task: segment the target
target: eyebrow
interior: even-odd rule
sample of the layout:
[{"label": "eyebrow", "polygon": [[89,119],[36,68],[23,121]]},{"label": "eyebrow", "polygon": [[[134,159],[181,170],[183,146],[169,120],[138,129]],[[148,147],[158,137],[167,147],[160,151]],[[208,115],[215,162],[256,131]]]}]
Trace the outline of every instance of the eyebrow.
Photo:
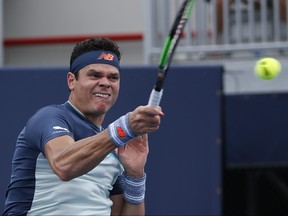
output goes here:
[{"label": "eyebrow", "polygon": [[[93,69],[90,69],[86,72],[89,74],[90,73],[105,74],[107,74],[104,72]],[[120,73],[116,71],[112,71],[112,73],[110,70],[109,72],[107,72],[109,77],[110,76],[113,75],[111,76],[115,76],[115,75],[120,77]]]}]

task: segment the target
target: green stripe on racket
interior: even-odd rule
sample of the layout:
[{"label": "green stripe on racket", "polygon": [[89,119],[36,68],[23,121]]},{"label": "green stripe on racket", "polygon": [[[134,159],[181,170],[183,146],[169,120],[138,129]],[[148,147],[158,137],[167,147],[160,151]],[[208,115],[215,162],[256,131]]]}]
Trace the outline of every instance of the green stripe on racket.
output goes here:
[{"label": "green stripe on racket", "polygon": [[160,57],[157,74],[157,80],[155,85],[150,95],[149,102],[148,100],[148,105],[154,106],[158,106],[160,104],[163,92],[163,86],[166,76],[173,58],[174,53],[186,23],[190,16],[195,0],[185,0],[182,5],[176,17],[172,27],[168,36],[164,44]]}]

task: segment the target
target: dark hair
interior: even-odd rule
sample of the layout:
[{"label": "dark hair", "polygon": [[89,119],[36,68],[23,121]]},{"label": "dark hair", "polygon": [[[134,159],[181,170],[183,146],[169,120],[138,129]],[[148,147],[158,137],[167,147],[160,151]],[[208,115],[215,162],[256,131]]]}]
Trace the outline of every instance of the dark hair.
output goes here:
[{"label": "dark hair", "polygon": [[[118,57],[119,61],[121,60],[121,53],[118,44],[110,39],[106,38],[101,38],[95,37],[88,39],[77,43],[74,48],[71,54],[70,61],[70,68],[73,62],[76,58],[84,53],[95,50],[104,50],[112,52]],[[77,79],[78,73],[75,74],[75,75]]]}]

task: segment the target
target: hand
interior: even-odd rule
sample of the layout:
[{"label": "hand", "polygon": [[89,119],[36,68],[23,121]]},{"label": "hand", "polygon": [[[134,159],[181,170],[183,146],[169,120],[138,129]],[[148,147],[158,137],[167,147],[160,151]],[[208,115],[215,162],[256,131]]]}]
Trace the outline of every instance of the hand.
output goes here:
[{"label": "hand", "polygon": [[139,135],[145,134],[151,132],[158,130],[160,125],[161,119],[164,115],[160,106],[138,106],[134,111],[130,113],[129,120],[129,124],[134,134]]},{"label": "hand", "polygon": [[133,139],[128,142],[124,146],[119,148],[118,151],[119,158],[121,162],[124,167],[127,177],[128,176],[136,178],[139,178],[144,176],[144,169],[149,151],[148,142],[148,135],[144,134]]}]

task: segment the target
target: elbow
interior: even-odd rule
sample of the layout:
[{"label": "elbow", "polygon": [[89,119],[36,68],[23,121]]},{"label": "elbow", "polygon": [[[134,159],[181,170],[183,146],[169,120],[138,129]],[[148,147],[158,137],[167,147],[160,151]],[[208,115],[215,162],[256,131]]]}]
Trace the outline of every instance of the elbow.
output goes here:
[{"label": "elbow", "polygon": [[54,173],[58,176],[61,181],[69,181],[75,178],[75,177],[72,173],[72,169],[69,168],[56,163],[54,163],[54,165],[52,169],[53,169]]},{"label": "elbow", "polygon": [[69,181],[73,179],[73,177],[70,177],[72,176],[65,174],[67,173],[57,173],[56,175],[58,176],[61,181],[65,181],[65,182]]}]

